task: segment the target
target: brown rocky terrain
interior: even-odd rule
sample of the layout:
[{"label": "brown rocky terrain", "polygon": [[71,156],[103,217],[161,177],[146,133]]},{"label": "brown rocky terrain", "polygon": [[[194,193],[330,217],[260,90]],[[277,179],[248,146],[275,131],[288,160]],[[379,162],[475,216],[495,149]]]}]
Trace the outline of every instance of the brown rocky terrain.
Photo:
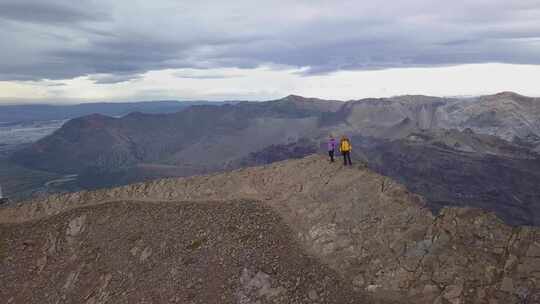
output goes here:
[{"label": "brown rocky terrain", "polygon": [[[13,226],[4,230],[3,250],[6,261],[2,267],[2,288],[1,297],[9,303],[254,303],[264,302],[295,303],[355,303],[363,300],[361,293],[354,291],[352,284],[341,278],[335,271],[303,252],[291,231],[271,209],[253,201],[173,203],[118,201],[88,208],[78,209],[24,226]],[[18,254],[5,256],[6,252]]]},{"label": "brown rocky terrain", "polygon": [[538,303],[540,299],[540,232],[537,228],[520,226],[510,227],[489,212],[468,208],[444,208],[436,216],[426,207],[424,199],[388,178],[377,174],[360,165],[353,168],[343,168],[337,163],[331,164],[318,155],[305,158],[213,175],[161,180],[105,190],[51,196],[46,199],[0,209],[1,249],[0,280],[4,288],[0,289],[0,297],[10,303],[259,303],[487,303]]}]

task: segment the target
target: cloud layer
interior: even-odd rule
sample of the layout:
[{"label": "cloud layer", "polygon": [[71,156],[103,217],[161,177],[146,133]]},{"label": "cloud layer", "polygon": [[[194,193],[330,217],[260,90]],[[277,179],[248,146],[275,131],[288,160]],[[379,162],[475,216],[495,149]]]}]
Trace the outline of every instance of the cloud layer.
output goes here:
[{"label": "cloud layer", "polygon": [[[371,70],[406,67],[423,67],[492,62],[527,64],[540,64],[540,0],[505,1],[499,0],[461,0],[449,2],[418,0],[394,1],[382,4],[371,1],[330,1],[324,0],[286,1],[282,0],[270,1],[184,1],[162,0],[147,1],[63,0],[44,1],[36,0],[2,0],[0,7],[0,80],[12,80],[68,79],[88,75],[97,83],[115,83],[135,79],[147,71],[184,68],[204,69],[227,68],[251,68],[262,66],[301,68],[304,74],[311,75],[346,70]],[[195,78],[212,76],[190,75]]]}]

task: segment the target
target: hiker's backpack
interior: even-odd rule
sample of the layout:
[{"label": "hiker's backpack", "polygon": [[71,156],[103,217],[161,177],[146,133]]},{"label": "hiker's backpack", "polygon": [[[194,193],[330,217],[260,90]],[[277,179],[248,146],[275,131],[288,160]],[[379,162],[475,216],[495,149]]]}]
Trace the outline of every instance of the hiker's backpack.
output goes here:
[{"label": "hiker's backpack", "polygon": [[349,152],[351,150],[351,146],[349,140],[346,139],[341,141],[340,148],[341,152]]}]

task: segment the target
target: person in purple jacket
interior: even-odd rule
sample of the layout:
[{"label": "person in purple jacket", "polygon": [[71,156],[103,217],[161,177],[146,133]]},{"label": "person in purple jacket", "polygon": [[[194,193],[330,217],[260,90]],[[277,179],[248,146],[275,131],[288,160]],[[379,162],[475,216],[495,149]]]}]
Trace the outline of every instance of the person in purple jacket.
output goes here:
[{"label": "person in purple jacket", "polygon": [[332,135],[329,136],[328,145],[328,153],[330,158],[330,162],[334,162],[334,157],[336,146],[336,141]]}]

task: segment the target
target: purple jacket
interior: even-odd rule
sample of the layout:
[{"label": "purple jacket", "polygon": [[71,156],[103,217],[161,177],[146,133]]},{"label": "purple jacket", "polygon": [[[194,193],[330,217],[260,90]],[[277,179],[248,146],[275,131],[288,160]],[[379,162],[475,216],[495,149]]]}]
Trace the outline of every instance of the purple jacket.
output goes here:
[{"label": "purple jacket", "polygon": [[328,141],[328,151],[331,151],[335,150],[336,146],[336,140],[333,138]]}]

